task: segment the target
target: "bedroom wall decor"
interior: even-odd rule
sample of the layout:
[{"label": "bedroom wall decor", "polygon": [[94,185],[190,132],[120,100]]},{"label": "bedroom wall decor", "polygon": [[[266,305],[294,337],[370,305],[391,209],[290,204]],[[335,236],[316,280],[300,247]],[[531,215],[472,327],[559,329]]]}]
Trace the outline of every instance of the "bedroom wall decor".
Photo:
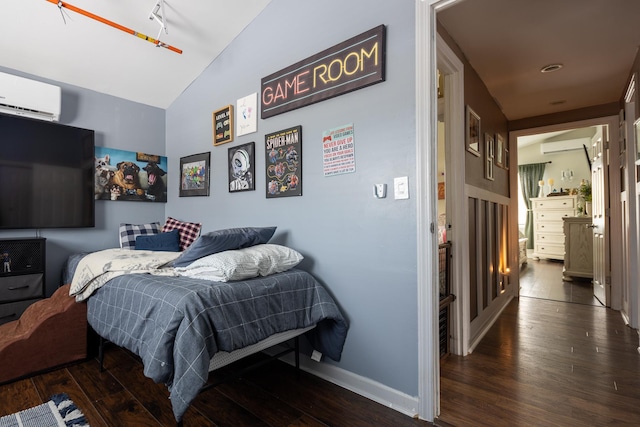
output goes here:
[{"label": "bedroom wall decor", "polygon": [[229,192],[235,192],[255,190],[255,143],[251,142],[239,146],[228,148],[228,166]]},{"label": "bedroom wall decor", "polygon": [[237,100],[237,111],[236,116],[237,128],[236,132],[237,136],[240,136],[255,132],[257,131],[257,92]]},{"label": "bedroom wall decor", "polygon": [[324,176],[331,176],[335,175],[355,172],[355,150],[354,131],[353,124],[348,124],[327,130],[322,132],[323,156],[323,164]]},{"label": "bedroom wall decor", "polygon": [[215,146],[233,141],[233,105],[227,105],[213,113],[213,145]]},{"label": "bedroom wall decor", "polygon": [[495,138],[495,162],[496,166],[503,168],[505,167],[504,158],[505,151],[504,143],[504,139],[500,133],[496,133]]},{"label": "bedroom wall decor", "polygon": [[180,158],[180,171],[181,175],[179,193],[179,197],[200,196],[208,196],[210,187],[209,183],[210,179],[210,152],[205,152]]},{"label": "bedroom wall decor", "polygon": [[376,27],[263,78],[261,84],[261,118],[264,119],[334,97],[381,82],[385,81],[385,24]]},{"label": "bedroom wall decor", "polygon": [[302,130],[300,125],[273,133],[265,135],[266,175],[266,198],[272,198],[302,195]]},{"label": "bedroom wall decor", "polygon": [[494,140],[491,134],[485,133],[484,139],[485,141],[485,178],[489,180],[494,180]]},{"label": "bedroom wall decor", "polygon": [[477,156],[480,157],[480,128],[481,120],[479,116],[473,111],[468,104],[466,107],[466,147],[468,151]]},{"label": "bedroom wall decor", "polygon": [[167,158],[163,156],[95,146],[95,171],[94,192],[96,200],[127,201],[167,202]]}]

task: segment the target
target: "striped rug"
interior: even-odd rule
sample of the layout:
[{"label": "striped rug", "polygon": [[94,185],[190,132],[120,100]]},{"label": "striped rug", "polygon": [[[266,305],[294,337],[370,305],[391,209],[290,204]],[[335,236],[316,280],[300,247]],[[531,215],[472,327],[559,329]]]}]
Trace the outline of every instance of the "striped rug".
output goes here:
[{"label": "striped rug", "polygon": [[50,400],[43,404],[0,418],[0,427],[89,427],[85,417],[68,395],[63,393],[52,396]]}]

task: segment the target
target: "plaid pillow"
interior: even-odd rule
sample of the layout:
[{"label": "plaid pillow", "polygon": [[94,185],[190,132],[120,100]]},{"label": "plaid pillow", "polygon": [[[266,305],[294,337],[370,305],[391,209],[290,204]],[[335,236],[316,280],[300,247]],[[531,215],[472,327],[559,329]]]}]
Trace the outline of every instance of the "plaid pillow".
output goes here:
[{"label": "plaid pillow", "polygon": [[119,228],[120,242],[120,248],[127,249],[133,250],[135,247],[136,237],[140,235],[150,235],[159,234],[161,225],[158,221],[153,223],[141,224],[131,224],[121,223]]},{"label": "plaid pillow", "polygon": [[168,217],[161,231],[164,232],[168,232],[178,228],[180,239],[180,250],[182,251],[189,247],[199,236],[201,228],[201,223],[193,223],[180,221],[171,217]]}]

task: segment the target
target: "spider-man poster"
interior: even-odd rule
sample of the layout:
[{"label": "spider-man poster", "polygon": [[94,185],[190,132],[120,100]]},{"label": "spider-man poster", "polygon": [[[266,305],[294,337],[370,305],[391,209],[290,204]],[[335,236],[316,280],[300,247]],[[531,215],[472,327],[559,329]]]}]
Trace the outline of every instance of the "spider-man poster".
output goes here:
[{"label": "spider-man poster", "polygon": [[271,198],[293,196],[302,196],[302,153],[301,149],[302,141],[302,134],[301,125],[265,135],[266,171],[266,197]]}]

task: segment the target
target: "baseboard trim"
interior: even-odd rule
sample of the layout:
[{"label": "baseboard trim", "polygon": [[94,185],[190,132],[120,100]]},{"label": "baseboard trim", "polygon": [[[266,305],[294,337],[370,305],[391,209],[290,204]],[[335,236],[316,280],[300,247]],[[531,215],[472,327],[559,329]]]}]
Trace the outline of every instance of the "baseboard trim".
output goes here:
[{"label": "baseboard trim", "polygon": [[[300,368],[306,372],[316,376],[378,403],[411,417],[418,418],[418,398],[409,395],[367,378],[327,363],[316,362],[306,355],[300,354]],[[290,354],[280,359],[294,366],[294,356]]]}]

